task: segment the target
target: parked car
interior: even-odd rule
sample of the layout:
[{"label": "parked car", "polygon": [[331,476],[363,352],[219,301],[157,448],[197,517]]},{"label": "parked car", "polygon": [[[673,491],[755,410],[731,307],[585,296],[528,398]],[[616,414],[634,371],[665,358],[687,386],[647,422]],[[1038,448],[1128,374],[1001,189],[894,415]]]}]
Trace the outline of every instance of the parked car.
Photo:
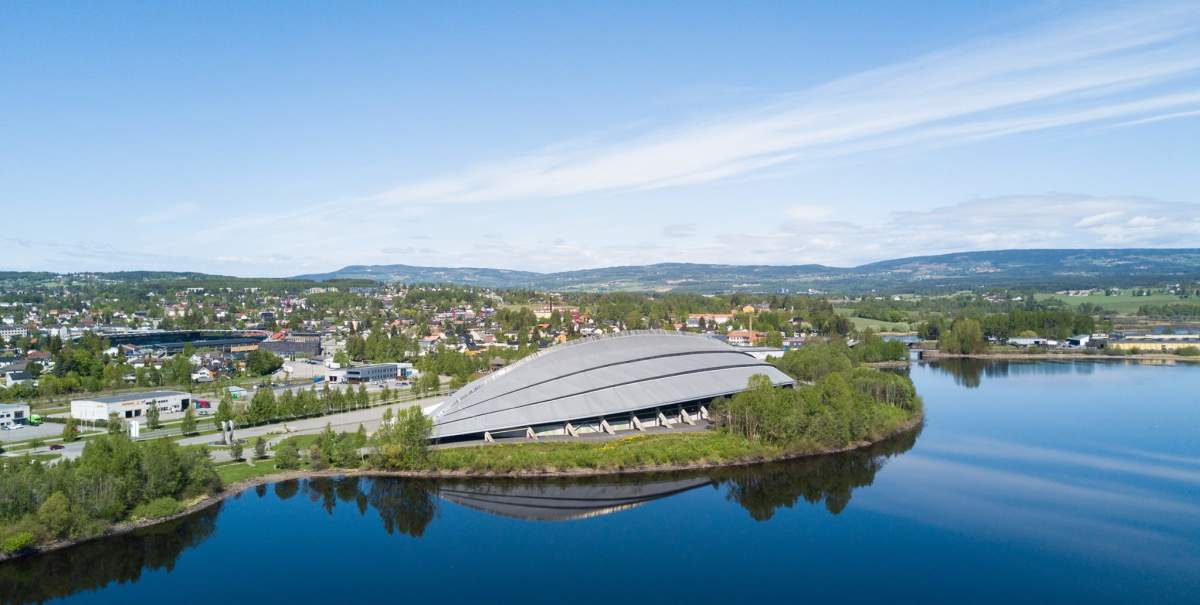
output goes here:
[{"label": "parked car", "polygon": [[65,449],[65,446],[61,444],[53,444],[49,446],[49,450],[54,451],[61,450]]}]

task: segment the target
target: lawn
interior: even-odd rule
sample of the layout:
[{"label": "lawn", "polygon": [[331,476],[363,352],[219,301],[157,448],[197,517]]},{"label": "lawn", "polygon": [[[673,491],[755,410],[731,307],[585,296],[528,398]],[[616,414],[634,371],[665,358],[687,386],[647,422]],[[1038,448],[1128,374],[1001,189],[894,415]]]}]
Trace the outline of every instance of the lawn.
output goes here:
[{"label": "lawn", "polygon": [[222,481],[226,485],[252,478],[268,475],[277,472],[273,459],[268,458],[261,460],[222,463],[216,466],[216,470]]}]

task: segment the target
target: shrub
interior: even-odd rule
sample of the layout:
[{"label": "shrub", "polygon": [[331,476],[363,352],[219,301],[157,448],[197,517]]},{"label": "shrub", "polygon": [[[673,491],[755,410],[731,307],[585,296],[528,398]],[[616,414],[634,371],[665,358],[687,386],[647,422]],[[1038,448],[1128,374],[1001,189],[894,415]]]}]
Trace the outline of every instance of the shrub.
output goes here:
[{"label": "shrub", "polygon": [[286,440],[279,444],[275,451],[275,465],[277,469],[286,470],[299,468],[300,464],[300,460],[298,448],[294,442],[290,440]]},{"label": "shrub", "polygon": [[1181,356],[1200,356],[1200,347],[1192,346],[1184,347],[1175,350],[1175,354]]},{"label": "shrub", "polygon": [[28,531],[20,531],[7,536],[0,544],[0,551],[8,554],[12,554],[24,551],[33,547],[36,542],[36,539],[33,533]]},{"label": "shrub", "polygon": [[130,515],[130,519],[155,519],[172,515],[178,513],[181,507],[179,502],[173,498],[169,497],[161,497],[142,504],[134,508]]}]

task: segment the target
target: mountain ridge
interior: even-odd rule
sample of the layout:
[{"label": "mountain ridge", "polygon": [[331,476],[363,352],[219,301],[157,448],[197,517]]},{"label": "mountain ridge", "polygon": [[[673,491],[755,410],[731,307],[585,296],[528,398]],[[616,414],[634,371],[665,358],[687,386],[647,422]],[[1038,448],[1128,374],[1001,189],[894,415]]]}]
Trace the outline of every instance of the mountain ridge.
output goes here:
[{"label": "mountain ridge", "polygon": [[950,290],[992,286],[1073,288],[1080,287],[1147,285],[1149,281],[1200,279],[1200,248],[1103,248],[1095,249],[1018,249],[960,252],[888,259],[851,267],[838,267],[816,264],[778,265],[748,265],[668,262],[645,265],[626,265],[545,273],[483,267],[432,267],[401,264],[379,265],[351,265],[332,272],[298,275],[293,278],[320,281],[348,278],[410,283],[450,283],[487,287],[574,291],[681,291],[702,292],[751,291],[760,292],[791,291]]}]

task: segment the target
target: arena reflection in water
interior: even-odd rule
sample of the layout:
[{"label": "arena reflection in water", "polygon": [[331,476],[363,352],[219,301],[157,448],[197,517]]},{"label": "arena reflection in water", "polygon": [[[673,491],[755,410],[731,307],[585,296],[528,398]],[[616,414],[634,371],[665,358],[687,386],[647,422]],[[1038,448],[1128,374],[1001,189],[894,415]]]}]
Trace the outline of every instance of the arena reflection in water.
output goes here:
[{"label": "arena reflection in water", "polygon": [[[801,500],[838,514],[848,506],[854,489],[869,486],[887,459],[913,448],[919,429],[859,451],[783,462],[697,472],[538,480],[439,481],[390,478],[341,477],[292,480],[256,487],[251,493],[261,498],[271,495],[282,501],[303,498],[331,514],[340,507],[351,506],[361,515],[376,514],[385,532],[420,538],[446,503],[500,516],[535,521],[570,521],[617,513],[706,486],[725,490],[727,500],[743,507],[754,520],[768,521],[780,507],[793,507]],[[144,570],[172,569],[180,554],[214,534],[221,505],[180,520],[128,534],[86,543],[75,547],[0,564],[0,604],[38,603],[115,583],[136,582]]]},{"label": "arena reflection in water", "polygon": [[1052,375],[1073,374],[1088,375],[1096,372],[1098,364],[1111,363],[1119,364],[1132,363],[1118,360],[1110,361],[1086,360],[1004,360],[961,358],[949,358],[927,363],[928,366],[938,372],[951,375],[956,385],[968,388],[975,388],[980,386],[984,378],[1002,378],[1010,376],[1033,375]]}]

